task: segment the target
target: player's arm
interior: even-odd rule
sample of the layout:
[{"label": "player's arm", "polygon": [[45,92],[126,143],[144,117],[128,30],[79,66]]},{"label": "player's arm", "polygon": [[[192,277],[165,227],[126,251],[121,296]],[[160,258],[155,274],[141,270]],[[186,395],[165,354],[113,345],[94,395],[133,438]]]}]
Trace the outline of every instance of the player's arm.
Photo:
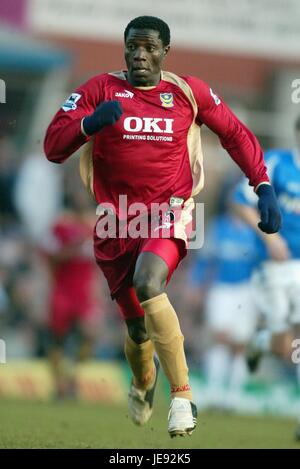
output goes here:
[{"label": "player's arm", "polygon": [[120,104],[116,101],[103,101],[103,96],[99,80],[91,79],[75,91],[63,105],[61,109],[55,115],[46,132],[44,143],[44,148],[47,159],[52,162],[57,163],[62,163],[79,148],[90,139],[90,137],[107,125],[112,125],[120,118],[122,111]]},{"label": "player's arm", "polygon": [[288,247],[285,241],[279,233],[267,234],[262,231],[259,227],[260,218],[259,213],[256,207],[257,201],[257,196],[249,187],[244,180],[243,182],[239,184],[233,193],[231,202],[231,206],[234,212],[252,228],[254,229],[257,234],[265,244],[271,258],[278,261],[283,261],[288,259],[290,255]]},{"label": "player's arm", "polygon": [[197,121],[201,125],[202,123],[208,126],[213,132],[217,134],[222,145],[245,174],[249,180],[249,184],[253,187],[259,198],[258,204],[261,220],[259,224],[259,228],[266,233],[273,233],[279,231],[281,224],[281,216],[274,191],[269,181],[263,155],[263,152],[255,135],[240,121],[223,101],[217,96],[213,92],[206,83],[193,77],[188,77],[187,80],[193,91],[198,107]]}]

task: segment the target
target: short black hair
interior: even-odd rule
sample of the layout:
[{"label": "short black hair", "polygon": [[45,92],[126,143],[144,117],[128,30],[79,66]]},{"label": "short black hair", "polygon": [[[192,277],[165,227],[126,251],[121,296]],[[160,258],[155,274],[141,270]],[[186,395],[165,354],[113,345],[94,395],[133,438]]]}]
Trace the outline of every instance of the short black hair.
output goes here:
[{"label": "short black hair", "polygon": [[296,131],[300,131],[300,115],[299,115],[296,120],[295,123],[295,129]]},{"label": "short black hair", "polygon": [[139,29],[151,29],[159,32],[159,36],[162,41],[164,47],[170,44],[170,29],[167,23],[157,17],[151,16],[139,16],[130,21],[126,27],[124,34],[124,39],[126,43],[126,41],[130,28]]}]

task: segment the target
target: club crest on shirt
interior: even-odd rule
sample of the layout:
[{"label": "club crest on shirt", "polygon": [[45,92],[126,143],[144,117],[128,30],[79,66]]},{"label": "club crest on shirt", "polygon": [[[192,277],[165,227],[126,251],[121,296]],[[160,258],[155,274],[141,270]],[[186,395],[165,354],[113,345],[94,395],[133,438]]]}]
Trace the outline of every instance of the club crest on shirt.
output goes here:
[{"label": "club crest on shirt", "polygon": [[160,97],[161,103],[163,107],[170,108],[174,106],[173,99],[173,94],[171,93],[160,93]]}]

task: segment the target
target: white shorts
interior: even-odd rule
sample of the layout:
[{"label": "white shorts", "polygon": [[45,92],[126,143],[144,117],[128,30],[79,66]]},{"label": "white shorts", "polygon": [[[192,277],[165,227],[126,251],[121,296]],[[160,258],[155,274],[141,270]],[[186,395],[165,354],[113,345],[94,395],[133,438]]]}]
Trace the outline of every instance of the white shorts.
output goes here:
[{"label": "white shorts", "polygon": [[256,306],[253,300],[253,296],[251,292],[251,286],[250,282],[245,282],[234,285],[232,285],[218,283],[209,290],[206,305],[206,317],[207,323],[211,331],[215,333],[225,333],[232,342],[237,343],[247,343],[253,334],[256,327],[258,314]]},{"label": "white shorts", "polygon": [[289,260],[284,262],[272,261],[267,261],[263,263],[261,267],[254,272],[251,282],[253,287],[254,295],[257,306],[264,315],[266,320],[266,326],[272,333],[277,334],[282,333],[290,329],[294,324],[300,324],[300,260]]}]

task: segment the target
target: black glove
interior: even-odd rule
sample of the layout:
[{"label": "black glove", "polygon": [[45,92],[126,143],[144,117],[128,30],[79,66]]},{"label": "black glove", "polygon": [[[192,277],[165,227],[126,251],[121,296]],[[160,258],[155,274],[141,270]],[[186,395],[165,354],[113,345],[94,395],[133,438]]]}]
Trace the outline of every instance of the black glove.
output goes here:
[{"label": "black glove", "polygon": [[104,101],[97,107],[93,114],[84,118],[83,122],[83,126],[84,132],[88,135],[92,135],[100,130],[104,127],[108,125],[112,125],[119,120],[123,112],[121,105],[118,101]]},{"label": "black glove", "polygon": [[260,213],[261,221],[257,224],[260,230],[268,234],[274,233],[278,232],[281,227],[281,214],[279,206],[276,197],[275,193],[272,186],[268,184],[261,184],[258,188],[256,192],[259,198],[258,204],[258,208]]}]

